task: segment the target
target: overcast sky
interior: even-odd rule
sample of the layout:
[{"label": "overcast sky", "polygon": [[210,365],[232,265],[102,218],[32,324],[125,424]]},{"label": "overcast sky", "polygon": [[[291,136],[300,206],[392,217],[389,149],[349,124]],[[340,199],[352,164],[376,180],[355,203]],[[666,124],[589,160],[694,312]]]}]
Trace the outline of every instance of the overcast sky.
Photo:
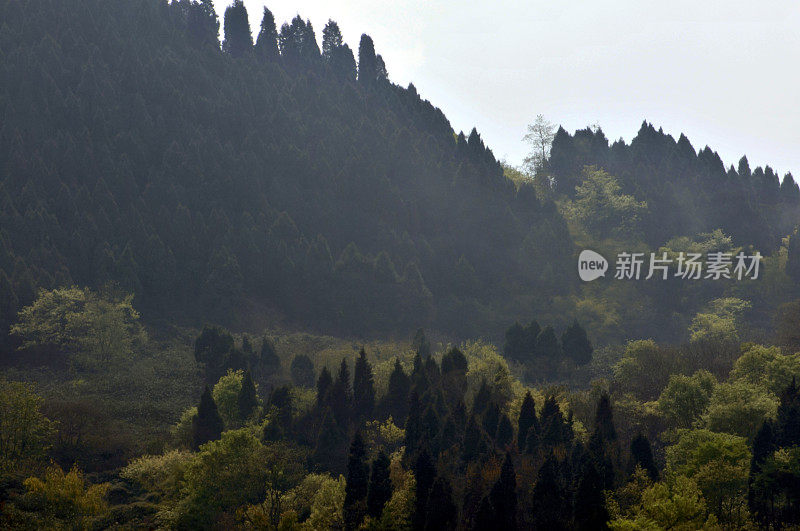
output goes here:
[{"label": "overcast sky", "polygon": [[[707,145],[718,152],[727,166],[746,154],[752,166],[769,164],[782,175],[789,170],[800,181],[800,3],[795,0],[769,1],[651,1],[647,0],[601,1],[454,1],[308,0],[281,1],[245,0],[255,37],[258,31],[264,4],[273,11],[278,27],[297,14],[312,21],[319,41],[324,24],[330,17],[338,22],[346,41],[356,53],[361,33],[369,34],[386,63],[391,81],[405,86],[412,81],[421,95],[443,110],[456,131],[476,127],[497,157],[518,165],[528,149],[521,140],[527,125],[539,114],[571,131],[597,122],[611,140],[621,137],[629,141],[645,119],[676,137],[683,131],[697,150]],[[221,17],[227,0],[217,0],[217,9]]]}]

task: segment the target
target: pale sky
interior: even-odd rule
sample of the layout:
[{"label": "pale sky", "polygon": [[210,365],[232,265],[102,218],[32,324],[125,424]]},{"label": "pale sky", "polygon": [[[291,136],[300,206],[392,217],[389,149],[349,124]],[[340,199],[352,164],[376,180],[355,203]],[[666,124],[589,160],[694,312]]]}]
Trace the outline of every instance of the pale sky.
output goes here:
[{"label": "pale sky", "polygon": [[[685,132],[696,150],[708,145],[718,152],[727,166],[746,154],[752,167],[769,164],[782,175],[789,170],[800,181],[800,3],[795,0],[725,1],[508,1],[476,2],[352,0],[348,1],[303,0],[285,1],[245,0],[254,36],[258,33],[264,4],[274,13],[278,27],[298,14],[312,21],[318,40],[329,17],[338,22],[345,40],[356,54],[361,33],[368,33],[385,60],[391,81],[404,86],[413,81],[420,95],[442,109],[456,131],[476,127],[497,158],[518,165],[528,150],[521,140],[528,124],[539,114],[571,131],[597,122],[612,141],[620,137],[629,142],[645,119],[676,137]],[[217,10],[222,18],[227,0],[217,0]]]}]

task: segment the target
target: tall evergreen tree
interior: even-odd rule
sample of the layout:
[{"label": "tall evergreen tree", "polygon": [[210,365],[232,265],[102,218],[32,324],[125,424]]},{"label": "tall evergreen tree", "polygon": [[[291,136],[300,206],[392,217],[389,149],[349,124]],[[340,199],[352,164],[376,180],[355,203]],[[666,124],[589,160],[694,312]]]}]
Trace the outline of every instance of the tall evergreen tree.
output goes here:
[{"label": "tall evergreen tree", "polygon": [[319,406],[327,402],[329,392],[333,384],[333,382],[331,374],[327,367],[323,367],[318,378],[316,387],[317,391],[317,405]]},{"label": "tall evergreen tree", "polygon": [[437,477],[432,486],[429,493],[426,512],[425,531],[436,531],[455,528],[457,522],[458,512],[457,508],[453,499],[453,491],[450,483],[445,477]]},{"label": "tall evergreen tree", "polygon": [[258,400],[255,385],[251,376],[250,371],[245,371],[242,381],[241,388],[237,398],[237,402],[239,411],[239,416],[242,422],[246,422],[253,414],[253,413],[258,406]]},{"label": "tall evergreen tree", "polygon": [[420,448],[423,436],[422,431],[422,414],[419,396],[416,391],[412,391],[409,400],[408,413],[405,425],[405,456],[410,457],[415,456]]},{"label": "tall evergreen tree", "polygon": [[[431,346],[422,328],[418,328],[412,340],[412,347],[416,353],[424,360],[431,355]],[[370,50],[372,50],[372,61],[374,61],[374,50],[371,39],[367,35],[362,35],[361,47],[359,51],[359,81],[361,81],[361,61],[366,60],[367,62],[363,68],[370,69]],[[362,53],[366,55],[362,60]]]},{"label": "tall evergreen tree", "polygon": [[566,503],[568,495],[560,469],[560,465],[556,457],[550,453],[539,470],[536,482],[534,486],[532,498],[532,508],[534,529],[551,531],[569,529],[569,509]]},{"label": "tall evergreen tree", "polygon": [[294,357],[291,363],[290,370],[293,383],[298,386],[310,388],[314,386],[315,380],[314,368],[313,363],[308,356],[304,354],[301,354]]},{"label": "tall evergreen tree", "polygon": [[367,514],[375,519],[379,519],[386,503],[391,499],[392,493],[392,484],[390,476],[390,461],[387,455],[381,450],[372,464],[370,479],[367,498]]},{"label": "tall evergreen tree", "polygon": [[280,369],[280,359],[277,354],[272,340],[265,336],[262,340],[262,344],[260,354],[260,359],[259,363],[271,374]]},{"label": "tall evergreen tree", "polygon": [[500,476],[490,492],[489,498],[495,514],[495,528],[500,531],[512,531],[517,529],[517,508],[516,475],[511,454],[507,453],[502,466]]},{"label": "tall evergreen tree", "polygon": [[323,30],[322,49],[322,56],[325,61],[330,63],[332,60],[335,52],[343,43],[342,35],[338,25],[335,21],[329,19]]},{"label": "tall evergreen tree", "polygon": [[342,359],[337,377],[331,389],[329,396],[329,404],[339,425],[346,429],[352,419],[353,413],[352,404],[353,400],[350,382],[349,370],[345,359]]},{"label": "tall evergreen tree", "polygon": [[748,481],[748,507],[755,521],[765,527],[773,520],[775,492],[765,492],[765,488],[756,485],[762,472],[763,466],[768,458],[772,456],[777,448],[776,439],[772,423],[768,419],[761,426],[754,439]]},{"label": "tall evergreen tree", "polygon": [[562,348],[565,355],[573,360],[577,365],[581,366],[590,362],[592,357],[593,349],[592,345],[587,336],[586,332],[576,319],[571,326],[566,328],[562,335]]},{"label": "tall evergreen tree", "polygon": [[357,529],[363,520],[367,510],[367,499],[369,480],[369,468],[365,461],[366,451],[360,432],[356,432],[350,447],[348,459],[344,505],[343,510],[345,529],[350,530]]},{"label": "tall evergreen tree", "polygon": [[518,361],[525,361],[530,354],[526,331],[519,322],[516,322],[506,330],[503,351],[505,357],[511,360]]},{"label": "tall evergreen tree", "polygon": [[410,382],[409,378],[403,370],[398,358],[396,358],[394,367],[390,375],[386,394],[381,401],[381,409],[384,416],[391,416],[397,426],[404,426],[409,404]]},{"label": "tall evergreen tree", "polygon": [[250,52],[253,46],[252,36],[247,11],[245,6],[243,0],[234,0],[233,4],[227,7],[224,16],[224,40],[222,45],[222,49],[234,57],[241,57]]},{"label": "tall evergreen tree", "polygon": [[416,481],[415,506],[412,518],[412,525],[413,529],[424,529],[426,520],[429,494],[437,474],[436,467],[429,453],[423,448],[415,460],[412,468]]},{"label": "tall evergreen tree", "polygon": [[650,442],[646,436],[640,433],[631,441],[630,449],[631,459],[630,472],[634,471],[636,466],[640,466],[649,476],[654,482],[659,480],[659,472],[655,463]]},{"label": "tall evergreen tree", "polygon": [[539,430],[538,421],[536,414],[535,403],[530,392],[531,391],[527,391],[522,403],[518,423],[518,447],[521,451],[525,449],[530,430],[537,434]]},{"label": "tall evergreen tree", "polygon": [[536,342],[536,352],[538,356],[541,356],[550,361],[556,361],[560,359],[561,355],[561,346],[560,346],[556,335],[552,326],[547,326],[538,334]]},{"label": "tall evergreen tree", "polygon": [[575,498],[575,529],[588,531],[608,529],[609,514],[606,508],[603,482],[592,461],[588,460],[584,463]]},{"label": "tall evergreen tree", "polygon": [[216,404],[212,396],[210,389],[206,386],[200,400],[196,417],[194,417],[192,427],[192,441],[193,447],[196,451],[203,444],[207,442],[219,439],[224,428],[223,420],[219,414]]},{"label": "tall evergreen tree", "polygon": [[375,393],[372,369],[371,365],[366,358],[366,353],[362,347],[354,367],[353,388],[354,414],[361,421],[365,421],[371,419],[373,414],[375,402]]},{"label": "tall evergreen tree", "polygon": [[255,54],[260,60],[267,61],[273,61],[277,59],[279,54],[277,41],[278,37],[276,25],[274,17],[271,11],[265,5],[259,33],[255,45]]},{"label": "tall evergreen tree", "polygon": [[200,46],[210,46],[219,47],[218,35],[219,29],[219,22],[218,17],[213,5],[213,0],[199,0],[199,2],[190,2],[187,17],[187,22],[188,32],[193,42]]}]

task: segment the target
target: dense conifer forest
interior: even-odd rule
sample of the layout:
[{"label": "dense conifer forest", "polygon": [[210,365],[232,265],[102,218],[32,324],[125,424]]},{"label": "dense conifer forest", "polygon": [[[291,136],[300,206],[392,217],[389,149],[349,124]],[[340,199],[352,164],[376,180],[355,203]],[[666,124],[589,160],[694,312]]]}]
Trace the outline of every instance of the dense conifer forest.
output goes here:
[{"label": "dense conifer forest", "polygon": [[[644,122],[631,142],[609,140],[597,125],[573,132],[540,121],[541,155],[523,169],[498,161],[477,130],[455,131],[442,111],[416,91],[391,82],[391,69],[368,33],[346,44],[336,21],[276,20],[269,10],[249,14],[242,1],[171,0],[0,0],[0,529],[344,529],[348,530],[777,529],[800,527],[800,189],[791,174],[741,161],[727,168],[717,153]],[[755,278],[682,278],[671,267],[663,280],[614,280],[614,257],[627,251],[676,258],[687,253],[761,256]],[[612,262],[606,278],[582,283],[575,269],[581,249],[594,249]]]}]

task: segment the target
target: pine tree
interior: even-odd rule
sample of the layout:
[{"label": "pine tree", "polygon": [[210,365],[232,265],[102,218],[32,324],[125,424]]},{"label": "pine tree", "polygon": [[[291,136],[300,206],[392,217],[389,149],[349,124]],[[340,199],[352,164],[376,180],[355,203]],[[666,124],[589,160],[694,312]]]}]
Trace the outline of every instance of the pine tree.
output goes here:
[{"label": "pine tree", "polygon": [[575,500],[575,529],[588,531],[608,529],[607,523],[609,515],[605,505],[605,499],[603,482],[593,463],[589,460],[585,462],[578,484]]},{"label": "pine tree", "polygon": [[512,531],[517,529],[517,505],[516,482],[516,475],[511,454],[507,453],[503,463],[500,476],[490,492],[490,501],[495,514],[495,527],[500,531]]},{"label": "pine tree", "polygon": [[535,403],[529,390],[523,399],[518,422],[518,447],[521,451],[525,450],[526,445],[529,435],[529,431],[537,435],[539,430],[538,420],[536,414]]},{"label": "pine tree", "polygon": [[258,405],[258,400],[255,385],[249,371],[246,371],[242,380],[242,385],[237,400],[239,411],[239,415],[242,422],[246,422],[252,415]]},{"label": "pine tree", "polygon": [[344,505],[343,510],[345,529],[352,530],[357,529],[366,514],[369,479],[369,468],[365,461],[366,451],[360,432],[356,432],[350,447],[348,459]]},{"label": "pine tree", "polygon": [[654,460],[651,445],[649,439],[644,435],[640,433],[632,440],[630,448],[631,458],[630,472],[634,471],[636,466],[640,466],[649,476],[655,482],[659,480],[659,472]]},{"label": "pine tree", "polygon": [[207,442],[219,439],[224,428],[223,422],[211,393],[210,388],[206,386],[202,395],[198,407],[197,416],[193,419],[192,432],[193,449],[197,450],[201,445]]},{"label": "pine tree", "polygon": [[247,11],[245,6],[242,0],[234,0],[233,4],[227,7],[224,16],[224,40],[222,45],[222,49],[234,57],[241,57],[250,52],[253,46],[252,38]]},{"label": "pine tree", "polygon": [[494,531],[496,528],[496,514],[488,496],[484,496],[481,500],[478,510],[475,516],[475,520],[472,529],[474,531]]},{"label": "pine tree", "polygon": [[331,374],[327,367],[323,367],[318,378],[316,386],[317,390],[317,405],[320,406],[326,402],[328,398],[328,394],[333,384],[333,382]]},{"label": "pine tree", "polygon": [[365,350],[362,348],[356,361],[354,368],[353,387],[354,415],[362,422],[372,418],[375,402],[375,393],[371,363],[367,362]]},{"label": "pine tree", "polygon": [[392,493],[392,484],[390,476],[390,461],[387,455],[381,450],[372,464],[370,479],[367,498],[367,514],[375,519],[379,519],[382,513],[384,505],[391,499]]},{"label": "pine tree", "polygon": [[255,47],[256,56],[263,61],[275,61],[279,56],[277,41],[278,35],[274,17],[271,11],[265,5],[261,24]]},{"label": "pine tree", "polygon": [[564,354],[573,360],[579,366],[585,365],[591,361],[593,350],[591,343],[588,339],[586,332],[580,325],[576,319],[562,334],[562,347]]}]

